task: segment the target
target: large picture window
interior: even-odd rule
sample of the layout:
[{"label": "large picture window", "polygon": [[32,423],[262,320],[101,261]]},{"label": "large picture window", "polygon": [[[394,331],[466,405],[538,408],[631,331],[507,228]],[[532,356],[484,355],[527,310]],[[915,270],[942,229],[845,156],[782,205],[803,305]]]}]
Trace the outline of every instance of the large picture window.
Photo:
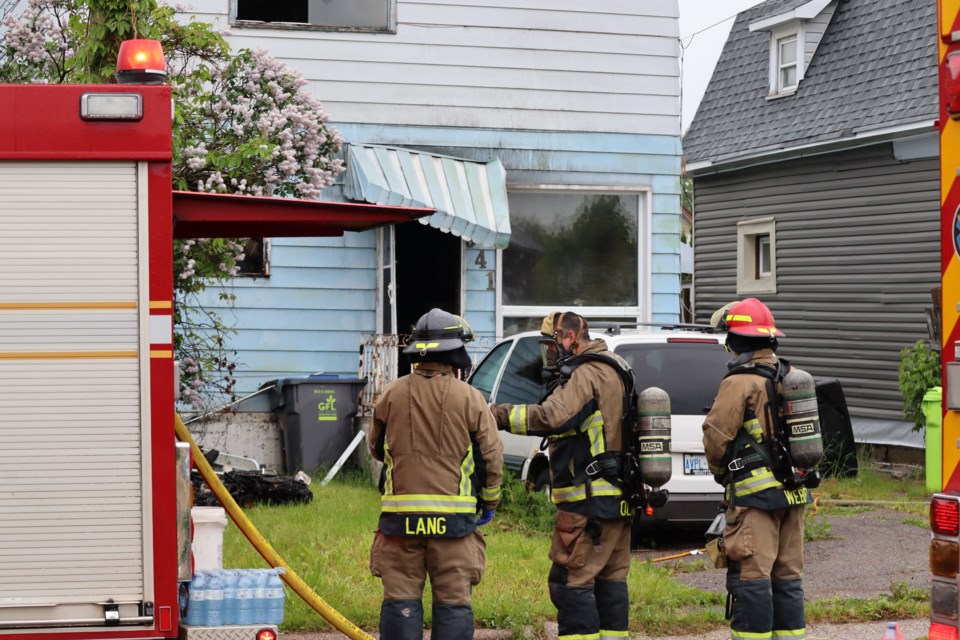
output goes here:
[{"label": "large picture window", "polygon": [[613,193],[596,191],[562,192],[544,190],[518,191],[509,192],[511,227],[511,242],[503,254],[502,296],[504,319],[504,335],[539,326],[539,318],[552,310],[577,308],[586,318],[639,321],[641,254],[641,246],[645,241],[641,228],[641,195],[636,193]]}]

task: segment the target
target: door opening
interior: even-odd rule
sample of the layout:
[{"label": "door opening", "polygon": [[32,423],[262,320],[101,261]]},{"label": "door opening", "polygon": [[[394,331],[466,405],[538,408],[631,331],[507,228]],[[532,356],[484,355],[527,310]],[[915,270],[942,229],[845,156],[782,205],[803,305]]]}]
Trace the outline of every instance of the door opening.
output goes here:
[{"label": "door opening", "polygon": [[[395,289],[397,333],[403,336],[410,334],[420,316],[435,307],[460,315],[462,271],[461,244],[460,238],[418,222],[409,222],[396,225],[394,229],[396,262]],[[399,359],[399,376],[410,371],[405,357]]]}]

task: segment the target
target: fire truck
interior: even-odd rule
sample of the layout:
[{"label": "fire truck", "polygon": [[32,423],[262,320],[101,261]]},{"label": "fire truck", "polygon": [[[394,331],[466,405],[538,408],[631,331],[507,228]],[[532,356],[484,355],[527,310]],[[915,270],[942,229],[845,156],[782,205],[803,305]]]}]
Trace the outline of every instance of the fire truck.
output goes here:
[{"label": "fire truck", "polygon": [[932,576],[931,595],[931,623],[928,636],[930,640],[957,640],[960,627],[960,510],[960,321],[960,196],[960,0],[938,0],[939,117],[941,172],[942,362],[943,367],[942,476],[942,493],[933,494],[930,507],[931,540],[930,563]]},{"label": "fire truck", "polygon": [[276,236],[335,236],[417,218],[432,211],[387,206],[179,192],[172,190],[171,90],[163,84],[136,84],[87,85],[0,85],[0,635],[32,640],[174,638],[181,634],[179,588],[191,578],[190,529],[190,447],[175,436],[175,368],[173,348],[173,242],[175,238]]}]

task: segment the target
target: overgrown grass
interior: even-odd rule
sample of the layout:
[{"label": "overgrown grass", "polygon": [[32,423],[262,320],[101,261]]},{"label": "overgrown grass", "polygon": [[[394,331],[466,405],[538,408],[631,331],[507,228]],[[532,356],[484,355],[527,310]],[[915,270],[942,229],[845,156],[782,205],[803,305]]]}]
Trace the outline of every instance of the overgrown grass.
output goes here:
[{"label": "overgrown grass", "polygon": [[[326,488],[313,483],[314,500],[310,505],[259,506],[248,509],[246,514],[279,554],[327,603],[363,629],[376,630],[382,592],[381,582],[369,574],[369,549],[379,514],[379,493],[360,473],[342,473]],[[546,578],[551,563],[547,557],[552,532],[554,508],[545,494],[529,492],[510,473],[504,483],[504,500],[492,523],[484,527],[487,543],[487,563],[483,581],[472,593],[477,627],[511,629],[517,638],[530,631],[539,634],[544,620],[555,619],[556,611],[549,599]],[[724,626],[723,609],[725,594],[708,592],[674,581],[674,574],[708,569],[702,560],[665,566],[636,560],[630,572],[631,630],[652,634],[696,633]],[[842,505],[819,504],[819,515],[811,511],[804,532],[808,541],[832,537],[832,530],[824,515],[842,515],[869,508],[870,501],[928,501],[922,480],[896,479],[862,464],[858,478],[826,480],[815,495],[864,504]],[[831,599],[808,603],[808,620],[833,622],[928,616],[927,592],[893,584],[890,594],[870,599]],[[229,568],[262,567],[265,563],[232,523],[224,534],[224,565]],[[330,629],[325,620],[288,588],[284,631]],[[904,509],[911,524],[922,524],[914,515],[926,515],[926,506],[921,510]],[[425,594],[425,613],[430,624],[429,585]]]}]

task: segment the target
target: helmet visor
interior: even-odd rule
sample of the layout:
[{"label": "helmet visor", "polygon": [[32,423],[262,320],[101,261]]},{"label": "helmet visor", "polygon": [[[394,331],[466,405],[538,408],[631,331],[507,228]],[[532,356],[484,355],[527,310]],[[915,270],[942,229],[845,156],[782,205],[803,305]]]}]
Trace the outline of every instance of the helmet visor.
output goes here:
[{"label": "helmet visor", "polygon": [[544,338],[539,340],[539,345],[543,369],[551,370],[556,370],[558,367],[557,363],[559,358],[559,349],[557,344],[553,338]]}]

